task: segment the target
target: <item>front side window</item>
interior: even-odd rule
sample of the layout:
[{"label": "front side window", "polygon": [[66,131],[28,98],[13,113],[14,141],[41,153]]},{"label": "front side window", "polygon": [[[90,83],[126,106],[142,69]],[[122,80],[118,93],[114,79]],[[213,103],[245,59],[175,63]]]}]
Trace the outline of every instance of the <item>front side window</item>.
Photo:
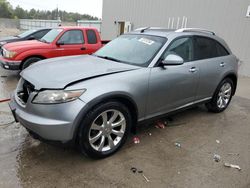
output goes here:
[{"label": "front side window", "polygon": [[72,30],[70,31],[66,31],[61,37],[58,41],[59,43],[66,44],[83,44],[84,42],[83,36],[83,32],[80,30]]},{"label": "front side window", "polygon": [[148,66],[151,61],[159,51],[165,43],[166,43],[167,39],[163,37],[154,36],[138,34],[124,34],[110,42],[95,53],[96,56],[104,58],[114,59],[119,62],[129,64],[141,66],[145,66],[144,67]]},{"label": "front side window", "polygon": [[173,41],[167,49],[163,56],[163,60],[164,59],[170,54],[178,55],[179,56],[183,58],[184,62],[188,62],[193,60],[193,49],[192,38],[188,37],[182,37],[184,38],[175,39],[177,40]]}]

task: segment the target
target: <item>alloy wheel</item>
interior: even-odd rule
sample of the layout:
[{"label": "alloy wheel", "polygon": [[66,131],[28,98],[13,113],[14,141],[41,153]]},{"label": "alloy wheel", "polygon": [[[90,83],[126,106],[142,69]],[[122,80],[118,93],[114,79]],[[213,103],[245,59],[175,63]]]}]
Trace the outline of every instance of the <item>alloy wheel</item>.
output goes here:
[{"label": "alloy wheel", "polygon": [[111,150],[117,146],[121,141],[124,135],[126,128],[126,121],[124,115],[119,111],[114,109],[110,109],[110,110],[105,111],[100,114],[96,118],[92,123],[90,127],[88,140],[91,146],[94,150],[103,152]]},{"label": "alloy wheel", "polygon": [[223,109],[221,108],[225,108],[228,104],[230,100],[232,93],[232,87],[230,83],[227,82],[223,84],[219,92],[217,99],[217,104],[218,108]]}]

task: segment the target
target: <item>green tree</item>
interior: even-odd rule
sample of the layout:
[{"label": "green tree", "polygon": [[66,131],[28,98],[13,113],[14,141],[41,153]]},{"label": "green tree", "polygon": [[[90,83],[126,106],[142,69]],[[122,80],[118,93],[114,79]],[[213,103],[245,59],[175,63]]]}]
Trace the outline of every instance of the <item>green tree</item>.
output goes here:
[{"label": "green tree", "polygon": [[14,12],[15,16],[18,18],[22,19],[27,17],[27,12],[22,8],[18,5],[15,9]]},{"label": "green tree", "polygon": [[12,18],[14,17],[12,13],[13,11],[13,9],[9,2],[8,2],[5,0],[0,0],[0,17],[5,18]]}]

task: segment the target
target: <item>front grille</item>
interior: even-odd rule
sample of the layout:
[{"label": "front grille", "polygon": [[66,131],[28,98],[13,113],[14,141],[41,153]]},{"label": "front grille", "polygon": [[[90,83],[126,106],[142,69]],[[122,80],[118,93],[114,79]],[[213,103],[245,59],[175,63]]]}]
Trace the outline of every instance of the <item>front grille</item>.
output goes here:
[{"label": "front grille", "polygon": [[1,46],[0,47],[0,55],[3,56],[3,50]]},{"label": "front grille", "polygon": [[32,93],[34,90],[34,85],[33,85],[27,81],[25,80],[24,79],[22,86],[21,86],[19,91],[18,89],[17,95],[20,100],[24,103],[27,103],[30,93]]}]

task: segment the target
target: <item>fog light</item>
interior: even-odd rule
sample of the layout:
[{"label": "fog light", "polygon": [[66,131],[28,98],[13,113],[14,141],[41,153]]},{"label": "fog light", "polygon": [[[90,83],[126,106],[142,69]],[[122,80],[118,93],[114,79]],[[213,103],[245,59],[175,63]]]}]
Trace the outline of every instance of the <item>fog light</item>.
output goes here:
[{"label": "fog light", "polygon": [[8,65],[4,65],[5,68],[8,69],[9,69],[9,66]]}]

